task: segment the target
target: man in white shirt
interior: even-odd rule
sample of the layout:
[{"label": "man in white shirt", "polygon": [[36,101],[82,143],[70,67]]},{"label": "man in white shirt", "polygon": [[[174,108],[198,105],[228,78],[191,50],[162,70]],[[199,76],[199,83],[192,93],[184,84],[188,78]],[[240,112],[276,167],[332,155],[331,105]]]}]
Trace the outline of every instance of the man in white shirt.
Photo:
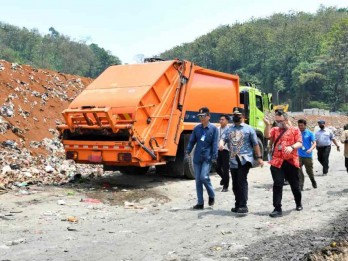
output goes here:
[{"label": "man in white shirt", "polygon": [[333,134],[331,130],[325,127],[325,121],[323,120],[319,120],[318,123],[320,130],[319,130],[315,133],[315,137],[317,145],[316,147],[317,149],[318,160],[323,167],[323,175],[327,175],[328,174],[329,164],[329,157],[331,149],[331,145],[332,141],[336,146],[338,151],[340,151],[340,147],[335,139]]},{"label": "man in white shirt", "polygon": [[[229,150],[227,144],[226,144],[222,147],[224,148],[219,148],[217,162],[216,171],[221,178],[220,185],[224,186],[223,187],[221,191],[222,192],[226,192],[228,191],[229,183]],[[229,116],[225,114],[224,114],[220,116],[220,120],[219,121],[220,125],[218,128],[219,137],[219,141],[226,139],[225,138],[225,134],[228,128]]]}]

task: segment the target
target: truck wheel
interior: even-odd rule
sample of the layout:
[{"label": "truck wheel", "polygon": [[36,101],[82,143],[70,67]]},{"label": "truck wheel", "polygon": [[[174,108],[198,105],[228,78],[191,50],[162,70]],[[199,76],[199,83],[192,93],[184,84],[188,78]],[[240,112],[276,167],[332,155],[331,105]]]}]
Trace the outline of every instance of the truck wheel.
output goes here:
[{"label": "truck wheel", "polygon": [[184,135],[182,134],[180,138],[175,159],[174,161],[169,161],[164,165],[157,165],[156,168],[156,172],[159,174],[172,177],[183,177],[184,175],[184,170],[185,150],[185,144]]},{"label": "truck wheel", "polygon": [[[195,150],[195,146],[194,148],[190,154],[190,156],[186,157],[184,161],[184,174],[187,179],[195,179],[194,169],[193,162],[193,157]],[[184,135],[185,145],[185,149],[187,146],[189,141],[190,135],[191,134],[183,134]]]}]

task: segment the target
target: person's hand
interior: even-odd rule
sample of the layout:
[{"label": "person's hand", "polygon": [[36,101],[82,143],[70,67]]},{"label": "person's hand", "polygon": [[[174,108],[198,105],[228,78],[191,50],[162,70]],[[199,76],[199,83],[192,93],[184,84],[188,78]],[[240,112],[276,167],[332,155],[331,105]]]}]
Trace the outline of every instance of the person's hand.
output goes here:
[{"label": "person's hand", "polygon": [[310,154],[312,151],[313,150],[309,149],[305,152],[308,154]]},{"label": "person's hand", "polygon": [[266,118],[263,118],[264,123],[267,125],[271,125],[269,120],[265,117]]},{"label": "person's hand", "polygon": [[289,154],[294,150],[292,146],[286,146],[284,150],[285,153],[288,154]]},{"label": "person's hand", "polygon": [[220,144],[218,150],[221,151],[224,149],[224,146]]},{"label": "person's hand", "polygon": [[258,159],[257,161],[259,165],[262,169],[263,165],[264,167],[264,163],[263,159],[259,158]]}]

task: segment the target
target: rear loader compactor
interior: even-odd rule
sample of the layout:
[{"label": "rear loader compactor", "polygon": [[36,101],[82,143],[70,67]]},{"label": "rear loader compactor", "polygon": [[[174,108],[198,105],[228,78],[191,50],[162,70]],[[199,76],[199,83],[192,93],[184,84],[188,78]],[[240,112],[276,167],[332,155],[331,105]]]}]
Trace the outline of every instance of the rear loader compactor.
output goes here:
[{"label": "rear loader compactor", "polygon": [[211,114],[211,122],[218,122],[220,114],[231,114],[233,107],[239,106],[239,76],[218,72],[200,67],[188,61],[172,60],[170,61],[158,61],[141,64],[110,66],[84,90],[72,102],[62,113],[65,120],[65,124],[58,126],[66,153],[66,159],[73,159],[76,163],[97,164],[102,164],[105,170],[118,170],[124,173],[145,173],[150,166],[156,166],[156,171],[162,174],[194,178],[192,158],[185,159],[185,149],[190,135],[194,127],[199,121],[196,115],[199,108],[204,106],[209,107]]}]

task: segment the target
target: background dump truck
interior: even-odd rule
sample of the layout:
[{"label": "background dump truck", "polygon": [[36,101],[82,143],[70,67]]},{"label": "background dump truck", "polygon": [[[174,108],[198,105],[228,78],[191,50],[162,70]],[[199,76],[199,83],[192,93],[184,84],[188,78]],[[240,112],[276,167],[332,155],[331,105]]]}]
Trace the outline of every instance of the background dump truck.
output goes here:
[{"label": "background dump truck", "polygon": [[[221,114],[231,114],[233,107],[240,106],[240,89],[238,76],[202,68],[188,61],[173,60],[169,61],[158,61],[141,64],[112,66],[108,68],[74,99],[67,109],[62,112],[66,124],[58,126],[66,153],[66,159],[73,159],[76,163],[102,164],[105,170],[118,170],[124,173],[146,173],[150,166],[155,166],[158,173],[174,176],[194,178],[192,158],[185,159],[185,150],[191,133],[194,127],[199,121],[196,115],[199,108],[205,106],[209,107],[211,114],[211,122],[217,123]],[[249,87],[245,89],[250,103],[248,106],[249,122],[259,130],[258,135],[260,143],[264,144],[263,129],[260,124],[249,117],[254,115],[262,121],[263,106],[255,108],[255,104],[264,103],[251,95],[259,96],[248,91]],[[257,113],[253,114],[255,109]]]}]

